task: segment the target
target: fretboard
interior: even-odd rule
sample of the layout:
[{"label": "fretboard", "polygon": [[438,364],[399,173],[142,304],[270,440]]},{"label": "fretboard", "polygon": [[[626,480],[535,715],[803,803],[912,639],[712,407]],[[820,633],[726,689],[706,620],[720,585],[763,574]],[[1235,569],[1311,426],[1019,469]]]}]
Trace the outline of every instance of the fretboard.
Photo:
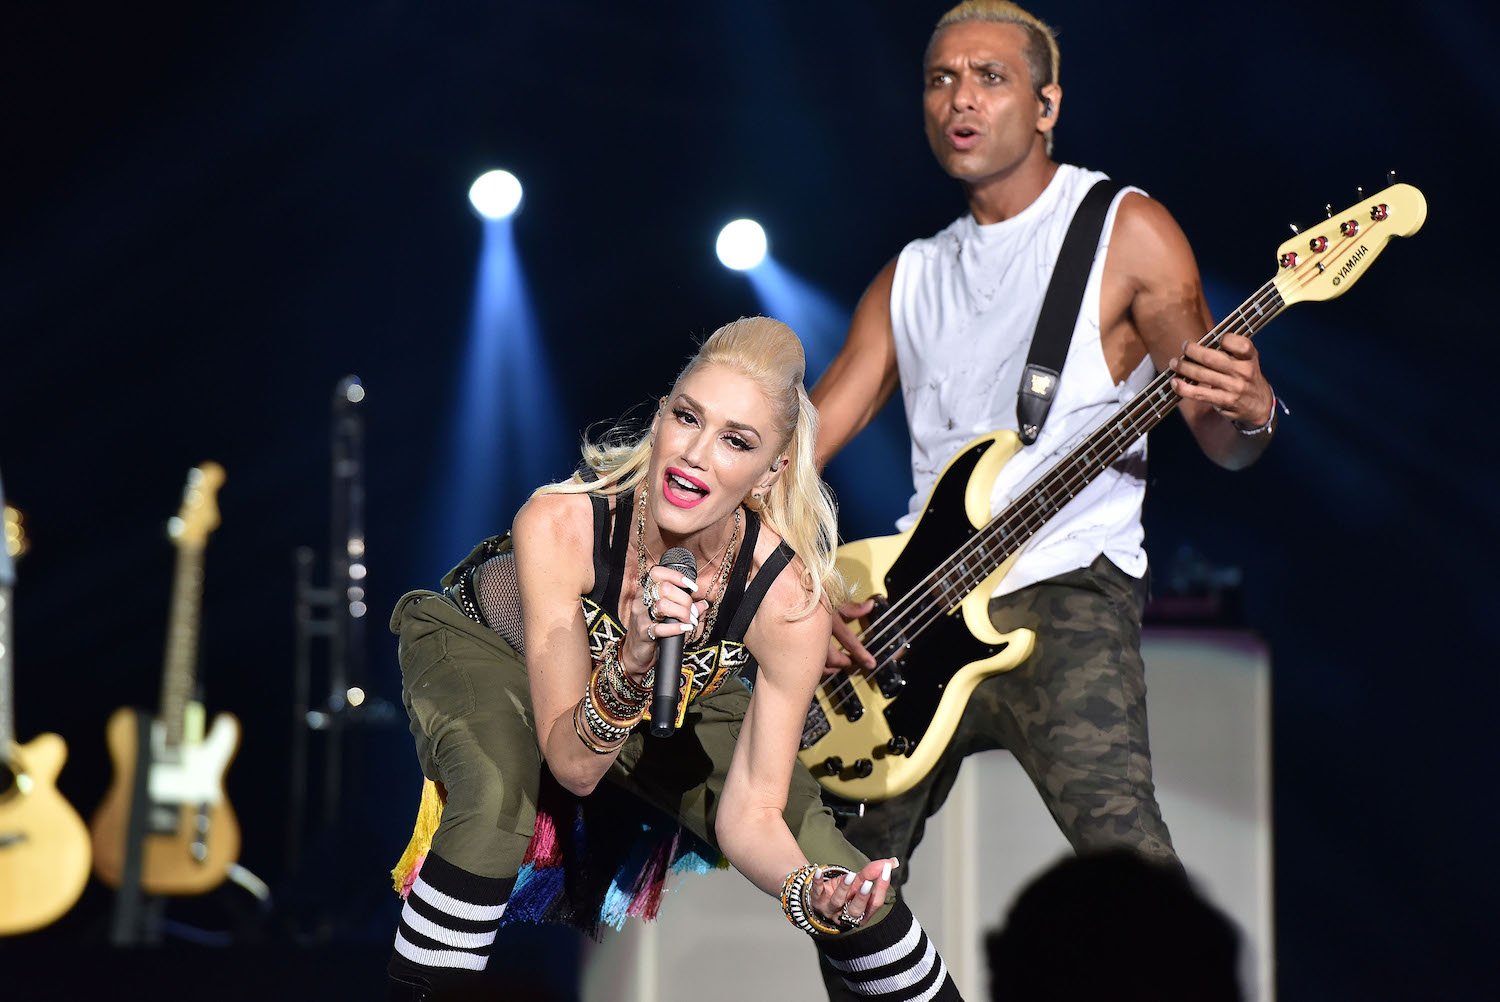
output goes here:
[{"label": "fretboard", "polygon": [[[15,739],[12,670],[13,589],[8,585],[0,585],[0,761],[8,760],[11,747]],[[5,544],[0,539],[0,547]]]},{"label": "fretboard", "polygon": [[[872,625],[866,634],[876,643],[868,648],[880,664],[936,616],[946,613],[1037,533],[1059,511],[1178,406],[1181,399],[1170,383],[1176,374],[1169,370],[1160,372],[1112,418],[1099,427],[966,542]],[[1274,283],[1270,281],[1199,340],[1200,345],[1218,349],[1226,333],[1238,333],[1251,338],[1286,307]]]},{"label": "fretboard", "polygon": [[165,745],[169,748],[179,747],[183,740],[187,707],[194,697],[203,578],[203,544],[179,542],[171,608],[170,612],[159,714],[165,730]]}]

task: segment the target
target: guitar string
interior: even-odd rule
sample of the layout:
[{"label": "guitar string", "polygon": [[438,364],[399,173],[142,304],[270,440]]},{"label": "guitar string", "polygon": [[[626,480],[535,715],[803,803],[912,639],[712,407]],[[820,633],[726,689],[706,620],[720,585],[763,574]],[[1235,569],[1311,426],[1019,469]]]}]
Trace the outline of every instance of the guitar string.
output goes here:
[{"label": "guitar string", "polygon": [[[894,669],[894,652],[947,612],[993,570],[965,570],[967,560],[976,555],[984,556],[993,537],[1005,538],[1008,529],[1024,529],[1010,534],[1011,541],[1025,541],[1052,516],[1053,500],[1062,495],[1074,498],[1079,461],[1088,459],[1104,443],[1120,456],[1143,433],[1137,430],[1141,417],[1152,417],[1153,405],[1166,404],[1157,420],[1176,408],[1176,395],[1161,399],[1161,391],[1171,376],[1170,371],[1151,381],[1121,415],[1125,422],[1112,422],[1079,445],[1053,474],[1028,487],[1006,513],[988,523],[958,550],[889,606],[864,639],[864,646],[876,655],[876,665],[869,675],[877,682]],[[824,689],[836,713],[857,697],[850,676],[840,676]],[[1232,326],[1240,310],[1199,342],[1210,346],[1221,340],[1221,328]],[[962,572],[957,583],[947,579],[956,563]],[[1047,484],[1058,479],[1062,473],[1061,489],[1047,489]],[[890,650],[884,648],[893,640],[901,640]],[[1117,434],[1122,427],[1126,435]]]},{"label": "guitar string", "polygon": [[164,723],[163,742],[166,748],[175,749],[183,743],[186,735],[186,708],[192,702],[196,679],[196,652],[199,634],[198,623],[201,613],[205,546],[196,543],[180,542],[174,576],[172,607],[172,628],[169,632],[167,654],[159,704],[159,718]]},{"label": "guitar string", "polygon": [[[1064,493],[1069,501],[1076,492],[1077,471],[1068,469],[1089,458],[1101,444],[1109,444],[1118,456],[1180,402],[1175,393],[1163,398],[1161,391],[1174,374],[1168,371],[1157,376],[1122,412],[1126,434],[1111,433],[1110,426],[1123,423],[1115,420],[1099,429],[1069,455],[1055,472],[1027,489],[1013,506],[1013,510],[993,520],[888,609],[873,628],[866,646],[874,652],[893,640],[912,637],[950,609],[992,570],[965,573],[958,584],[932,588],[933,580],[945,581],[955,563],[962,567],[973,551],[981,549],[989,540],[1020,519],[1023,542],[1052,515],[1053,499]],[[1280,310],[1267,314],[1261,301],[1268,291],[1274,293],[1274,284],[1270,283],[1201,339],[1199,343],[1214,347],[1228,329],[1248,319],[1253,333]],[[832,695],[838,710],[855,691],[847,678],[840,678]],[[879,658],[872,676],[888,668],[893,651]],[[915,630],[908,627],[915,618],[905,607],[922,603]],[[1068,476],[1057,491],[1042,489],[1065,472]],[[893,623],[896,636],[883,636],[880,627]],[[1138,429],[1142,417],[1153,419]],[[1274,304],[1274,294],[1268,300]]]},{"label": "guitar string", "polygon": [[[970,556],[994,536],[1004,536],[1007,529],[1034,528],[1040,515],[1042,521],[1050,516],[1056,497],[1076,493],[1078,465],[1095,465],[1090,462],[1101,445],[1109,445],[1112,452],[1121,453],[1140,437],[1141,417],[1153,417],[1158,420],[1176,406],[1177,396],[1161,397],[1163,388],[1172,375],[1170,371],[1153,380],[1121,415],[1124,420],[1112,423],[1123,428],[1123,434],[1106,426],[1071,452],[1061,467],[1024,491],[1009,511],[992,521],[967,541],[963,547],[907,592],[882,619],[882,625],[891,621],[890,612],[896,612],[899,620],[904,606],[911,605],[934,593],[931,587],[934,579],[947,582],[956,564],[961,570]],[[993,568],[986,570],[965,572],[956,587],[939,587],[935,594],[944,608],[951,608],[973,585],[992,572]],[[894,637],[885,637],[878,628],[871,631],[869,646],[879,646]],[[1211,345],[1221,337],[1219,327],[1200,342]],[[1239,317],[1231,315],[1221,327],[1233,326]],[[1164,402],[1160,415],[1152,414]]]},{"label": "guitar string", "polygon": [[[936,614],[929,605],[913,630],[906,628],[902,606],[916,601],[936,577],[957,559],[961,568],[963,554],[983,547],[995,535],[1003,536],[1003,528],[1040,496],[1042,508],[1028,513],[1018,528],[1024,529],[1013,548],[1018,549],[1054,513],[1047,510],[1058,492],[1037,490],[1075,461],[1085,459],[1097,446],[1115,438],[1110,447],[1117,448],[1116,458],[1181,403],[1175,392],[1162,397],[1162,388],[1172,376],[1170,372],[1158,374],[1122,411],[1120,416],[1145,406],[1145,413],[1132,415],[1127,422],[1133,434],[1121,444],[1119,435],[1105,431],[1120,422],[1110,420],[1069,454],[1053,474],[1028,488],[1011,507],[1016,510],[1003,512],[966,541],[958,551],[882,613],[877,622],[861,639],[869,650],[897,639],[915,637],[960,601],[967,592],[994,571],[983,572],[945,601],[938,594]],[[1237,320],[1246,320],[1245,335],[1253,337],[1285,308],[1275,277],[1200,339],[1198,344],[1215,348]],[[858,701],[850,675],[842,674],[821,686],[835,713],[845,709],[851,699]],[[1358,236],[1343,234],[1321,253],[1324,258],[1339,258]],[[1299,275],[1278,275],[1304,289],[1323,274],[1323,269],[1308,268]],[[866,677],[876,680],[887,670],[893,671],[895,650],[880,658]],[[1067,497],[1059,509],[1075,496],[1073,478],[1063,484]],[[889,622],[895,636],[879,636],[882,627]],[[1149,419],[1138,432],[1133,429],[1143,416]],[[1094,478],[1087,475],[1076,489],[1080,490]],[[804,743],[815,725],[804,726]],[[1153,414],[1152,405],[1162,405],[1161,414]],[[809,712],[810,720],[819,708],[816,702]],[[1371,229],[1388,220],[1372,220]],[[1253,317],[1246,316],[1248,307],[1253,307]]]},{"label": "guitar string", "polygon": [[[994,565],[963,571],[972,550],[985,557],[994,556],[985,548],[993,539],[1005,539],[1007,529],[1029,530],[1019,535],[1025,541],[1097,475],[1088,471],[1106,460],[1113,461],[1180,404],[1180,397],[1165,388],[1175,374],[1169,370],[1158,375],[1138,397],[1146,412],[1133,414],[1122,434],[1104,426],[1071,452],[1055,471],[1027,488],[1012,505],[1013,511],[989,522],[907,594],[930,593],[934,579],[938,582],[937,598],[946,612],[994,570]],[[1200,341],[1205,346],[1216,347],[1230,327],[1236,326],[1233,314]],[[1256,333],[1270,318],[1259,303],[1250,325]],[[941,584],[957,569],[961,574],[957,584]],[[1143,409],[1127,405],[1126,411]]]},{"label": "guitar string", "polygon": [[[1051,473],[1026,489],[1008,511],[993,519],[887,609],[861,640],[878,662],[866,677],[877,680],[893,668],[895,651],[950,610],[994,569],[962,571],[957,583],[947,582],[949,573],[977,555],[987,555],[986,546],[997,537],[1005,539],[1008,531],[1013,546],[1022,544],[1096,476],[1083,469],[1097,464],[1090,459],[1097,450],[1099,460],[1107,454],[1098,447],[1108,445],[1112,462],[1181,403],[1177,393],[1162,393],[1176,373],[1166,370],[1156,375],[1117,416],[1091,434]],[[1201,346],[1217,347],[1224,334],[1241,327],[1251,338],[1284,308],[1273,279],[1197,341]],[[850,675],[842,675],[823,685],[833,711],[840,712],[858,698]],[[1061,476],[1067,477],[1056,489],[1048,485]],[[901,641],[889,652],[883,650],[894,641]],[[1063,504],[1053,503],[1061,495]]]},{"label": "guitar string", "polygon": [[[1069,470],[1069,477],[1060,484],[1061,490],[1044,490],[1051,481],[1059,480],[1069,466],[1084,467],[1095,465],[1087,461],[1095,447],[1114,436],[1107,434],[1107,423],[1071,452],[1053,472],[1027,488],[1011,506],[1015,511],[1002,513],[983,527],[945,563],[962,565],[965,549],[980,549],[983,544],[978,539],[1005,535],[1002,522],[1007,514],[1015,515],[1024,510],[1026,503],[1040,504],[1041,510],[1028,513],[1021,527],[1029,530],[1020,536],[1022,543],[1074,496],[1091,481],[1094,475],[1085,475],[1079,484],[1076,474],[1086,472],[1082,469]],[[1274,279],[1265,284],[1248,300],[1200,339],[1199,345],[1218,347],[1228,329],[1235,326],[1236,316],[1253,307],[1253,317],[1245,317],[1244,331],[1252,338],[1287,306]],[[1127,441],[1108,443],[1117,450],[1110,460],[1117,458],[1138,438],[1176,408],[1181,399],[1175,393],[1162,395],[1157,402],[1163,405],[1162,411],[1137,432],[1133,427]],[[1171,379],[1171,372],[1153,378],[1154,386],[1149,384],[1124,410],[1128,410],[1154,392],[1162,394],[1162,386]],[[981,568],[972,580],[958,586],[959,590],[944,609],[950,608],[993,571]],[[1300,274],[1277,276],[1305,288],[1324,273],[1309,268]],[[1338,240],[1323,256],[1337,258],[1358,239],[1355,235]],[[912,594],[927,586],[933,577],[950,568],[941,566],[907,593]],[[1061,504],[1052,504],[1060,492],[1067,495]],[[1386,220],[1372,220],[1371,230]]]}]

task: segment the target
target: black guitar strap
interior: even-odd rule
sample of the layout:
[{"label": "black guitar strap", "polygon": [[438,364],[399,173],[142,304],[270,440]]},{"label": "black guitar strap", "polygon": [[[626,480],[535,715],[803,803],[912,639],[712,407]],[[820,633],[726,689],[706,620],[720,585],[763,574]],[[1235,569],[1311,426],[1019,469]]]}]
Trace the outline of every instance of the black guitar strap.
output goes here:
[{"label": "black guitar strap", "polygon": [[1103,178],[1091,188],[1075,212],[1059,253],[1038,320],[1019,388],[1017,410],[1019,435],[1026,446],[1032,444],[1039,435],[1056,392],[1107,213],[1116,194],[1126,186],[1120,182]]}]

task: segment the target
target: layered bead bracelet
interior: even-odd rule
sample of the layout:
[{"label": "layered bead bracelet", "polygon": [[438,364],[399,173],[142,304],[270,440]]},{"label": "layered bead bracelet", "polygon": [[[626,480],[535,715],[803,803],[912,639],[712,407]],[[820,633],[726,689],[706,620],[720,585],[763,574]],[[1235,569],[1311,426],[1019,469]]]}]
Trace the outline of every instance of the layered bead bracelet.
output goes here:
[{"label": "layered bead bracelet", "polygon": [[596,754],[610,754],[618,750],[641,719],[652,694],[654,668],[638,683],[624,670],[619,658],[619,639],[605,643],[595,660],[587,691],[575,707],[572,717],[575,731],[583,744]]},{"label": "layered bead bracelet", "polygon": [[784,883],[781,894],[781,905],[789,921],[796,927],[809,934],[838,935],[844,930],[821,915],[812,907],[810,899],[813,880],[821,874],[828,879],[847,876],[850,870],[834,865],[825,866],[809,863],[789,873]]}]

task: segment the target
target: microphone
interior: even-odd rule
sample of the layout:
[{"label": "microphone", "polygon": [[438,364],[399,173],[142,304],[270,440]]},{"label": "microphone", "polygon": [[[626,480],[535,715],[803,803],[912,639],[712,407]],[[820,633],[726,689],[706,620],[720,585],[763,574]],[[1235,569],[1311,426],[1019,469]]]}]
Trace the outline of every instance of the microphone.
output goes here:
[{"label": "microphone", "polygon": [[[681,632],[657,639],[658,654],[651,707],[651,735],[659,737],[670,737],[676,729],[676,712],[680,689],[680,669],[684,638]],[[696,581],[697,575],[696,561],[691,552],[682,547],[672,547],[663,556],[659,565],[669,567]],[[677,623],[675,619],[667,618],[662,622]]]}]

